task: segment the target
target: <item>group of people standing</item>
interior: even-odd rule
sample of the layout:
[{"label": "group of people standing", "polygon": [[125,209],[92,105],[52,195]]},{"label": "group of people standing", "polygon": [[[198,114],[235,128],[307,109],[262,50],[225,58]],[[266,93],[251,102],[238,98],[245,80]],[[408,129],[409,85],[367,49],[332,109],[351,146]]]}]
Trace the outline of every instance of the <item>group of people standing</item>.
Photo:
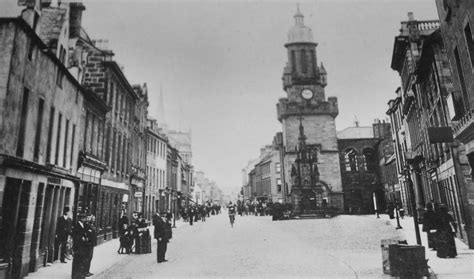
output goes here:
[{"label": "group of people standing", "polygon": [[78,215],[77,222],[72,226],[73,251],[72,274],[73,279],[79,278],[83,278],[88,277],[94,275],[90,272],[91,260],[92,262],[94,248],[97,244],[97,233],[95,223],[95,219],[94,215],[89,215],[86,213],[79,213]]},{"label": "group of people standing", "polygon": [[219,205],[211,205],[209,202],[202,205],[190,205],[190,206],[186,208],[186,207],[181,210],[181,215],[184,221],[189,223],[191,225],[199,220],[200,220],[205,223],[207,217],[209,217],[212,215],[216,215],[220,213],[221,211],[221,206]]},{"label": "group of people standing", "polygon": [[422,230],[427,233],[428,243],[428,247],[437,251],[437,256],[440,258],[453,258],[457,256],[457,252],[455,243],[456,225],[452,216],[448,211],[447,205],[442,204],[434,207],[432,203],[428,203],[426,206],[426,210],[423,216],[423,225]]},{"label": "group of people standing", "polygon": [[124,209],[122,210],[118,222],[118,230],[120,241],[120,246],[116,253],[123,254],[129,254],[133,252],[138,253],[143,253],[139,249],[144,245],[139,245],[143,241],[147,241],[149,237],[148,222],[144,218],[143,213],[133,213],[131,222],[130,223]]},{"label": "group of people standing", "polygon": [[72,279],[89,277],[94,274],[90,272],[91,260],[92,262],[94,248],[97,243],[97,233],[95,223],[95,216],[86,212],[79,213],[77,217],[77,221],[73,224],[70,214],[70,208],[66,206],[63,210],[63,215],[57,218],[55,237],[55,260],[59,259],[61,263],[67,263],[66,260],[70,260],[71,247],[70,236],[72,239],[72,252],[73,256],[72,263]]}]

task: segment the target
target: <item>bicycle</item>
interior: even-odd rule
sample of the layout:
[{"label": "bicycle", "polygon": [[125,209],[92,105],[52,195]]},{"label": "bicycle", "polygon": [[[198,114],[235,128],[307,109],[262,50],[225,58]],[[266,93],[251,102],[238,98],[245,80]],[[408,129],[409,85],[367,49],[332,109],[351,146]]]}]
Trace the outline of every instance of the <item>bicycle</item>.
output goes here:
[{"label": "bicycle", "polygon": [[231,228],[233,228],[233,225],[235,221],[235,215],[229,215],[230,220]]}]

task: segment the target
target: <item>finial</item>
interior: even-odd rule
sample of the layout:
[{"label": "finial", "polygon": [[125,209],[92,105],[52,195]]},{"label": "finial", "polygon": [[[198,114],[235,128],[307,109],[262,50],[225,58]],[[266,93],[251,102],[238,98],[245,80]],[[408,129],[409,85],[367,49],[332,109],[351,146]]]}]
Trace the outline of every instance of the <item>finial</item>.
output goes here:
[{"label": "finial", "polygon": [[354,119],[354,121],[355,127],[359,127],[359,122],[357,117],[355,114]]},{"label": "finial", "polygon": [[297,3],[297,12],[294,17],[295,19],[296,25],[303,26],[304,24],[304,20],[303,22],[304,17],[302,13],[300,11],[300,5],[298,1]]}]

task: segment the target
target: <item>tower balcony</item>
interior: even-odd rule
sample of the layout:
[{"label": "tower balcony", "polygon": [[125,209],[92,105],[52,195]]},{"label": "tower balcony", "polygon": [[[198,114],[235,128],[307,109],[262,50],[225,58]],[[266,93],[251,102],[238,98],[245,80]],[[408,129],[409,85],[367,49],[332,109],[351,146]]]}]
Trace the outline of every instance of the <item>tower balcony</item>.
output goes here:
[{"label": "tower balcony", "polygon": [[297,102],[289,102],[288,98],[281,98],[277,104],[277,111],[278,119],[280,122],[285,118],[292,116],[307,115],[329,115],[335,118],[338,114],[338,106],[336,97],[329,97],[327,101],[316,101],[312,100],[308,102],[303,103]]}]

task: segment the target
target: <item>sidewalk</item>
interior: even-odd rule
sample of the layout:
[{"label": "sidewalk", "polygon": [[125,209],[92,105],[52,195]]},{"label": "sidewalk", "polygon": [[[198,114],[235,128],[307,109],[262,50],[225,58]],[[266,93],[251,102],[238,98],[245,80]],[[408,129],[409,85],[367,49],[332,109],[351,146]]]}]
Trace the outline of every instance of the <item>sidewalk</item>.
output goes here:
[{"label": "sidewalk", "polygon": [[[135,257],[141,255],[133,254],[128,255],[126,254],[118,254],[117,251],[120,245],[118,238],[103,243],[95,247],[90,271],[95,275],[87,278],[92,278],[108,269],[118,262],[127,257]],[[55,278],[71,278],[72,264],[72,259],[65,264],[58,261],[49,264],[45,267],[39,268],[38,271],[29,274],[24,278],[32,279],[49,278],[47,279]],[[153,237],[154,226],[150,226],[149,228],[152,239],[152,248],[156,246],[156,241]],[[176,220],[176,227],[173,231],[187,224],[180,220]]]},{"label": "sidewalk", "polygon": [[[419,225],[422,245],[425,246],[426,257],[428,260],[428,265],[431,269],[430,271],[435,274],[435,278],[441,279],[448,278],[474,278],[474,250],[469,249],[467,245],[458,239],[455,239],[458,256],[455,258],[447,258],[445,259],[436,257],[436,251],[433,251],[427,247],[427,234],[421,231],[421,225]],[[416,239],[414,222],[412,217],[406,217],[403,219],[400,218],[400,225],[403,227],[400,230],[407,241],[409,245],[416,245]],[[394,229],[397,225],[396,219],[389,219],[388,215],[384,214],[380,216],[381,221],[390,222]]]}]

